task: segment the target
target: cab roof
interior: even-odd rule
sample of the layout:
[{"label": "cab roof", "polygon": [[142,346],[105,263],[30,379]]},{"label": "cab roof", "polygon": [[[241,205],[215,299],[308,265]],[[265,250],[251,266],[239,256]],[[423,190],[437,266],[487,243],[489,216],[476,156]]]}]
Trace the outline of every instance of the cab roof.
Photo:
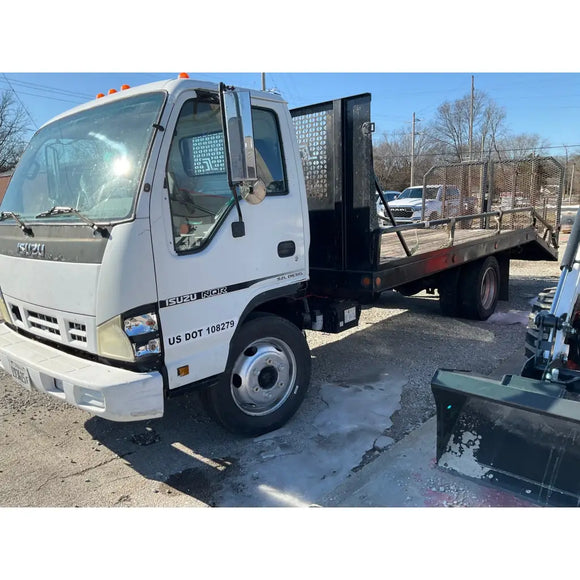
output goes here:
[{"label": "cab roof", "polygon": [[[119,89],[112,94],[105,94],[101,97],[75,107],[64,112],[54,117],[42,126],[47,125],[55,121],[73,114],[118,100],[127,98],[141,94],[149,93],[159,91],[167,92],[171,99],[175,99],[184,91],[189,90],[202,89],[208,91],[219,92],[219,84],[187,78],[176,78],[166,80],[158,81],[124,89]],[[287,102],[280,95],[272,92],[248,89],[252,97],[277,102]]]}]

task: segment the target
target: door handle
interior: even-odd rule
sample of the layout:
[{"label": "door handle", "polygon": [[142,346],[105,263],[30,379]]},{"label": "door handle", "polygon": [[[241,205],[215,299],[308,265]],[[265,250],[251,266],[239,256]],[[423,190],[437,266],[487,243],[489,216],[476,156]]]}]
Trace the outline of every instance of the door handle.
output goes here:
[{"label": "door handle", "polygon": [[283,241],[279,243],[277,248],[278,256],[282,258],[289,257],[293,256],[296,251],[296,246],[293,241],[289,240],[290,241]]}]

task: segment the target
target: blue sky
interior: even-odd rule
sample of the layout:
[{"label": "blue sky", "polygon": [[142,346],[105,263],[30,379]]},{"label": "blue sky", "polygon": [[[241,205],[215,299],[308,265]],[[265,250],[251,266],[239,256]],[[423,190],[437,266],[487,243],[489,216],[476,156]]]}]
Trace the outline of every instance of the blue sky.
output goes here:
[{"label": "blue sky", "polygon": [[[418,119],[416,130],[420,131],[421,123],[432,119],[438,106],[445,100],[454,100],[468,94],[471,88],[471,73],[266,73],[267,88],[275,88],[283,95],[291,108],[364,92],[372,93],[372,118],[376,125],[376,141],[384,134],[409,130],[413,111]],[[548,140],[554,148],[544,153],[549,154],[565,154],[562,144],[580,150],[580,73],[474,73],[475,89],[483,90],[501,106],[505,108],[507,127],[512,133],[536,133]],[[26,73],[0,71],[0,89],[13,90],[31,116],[31,127],[39,127],[54,116],[78,104],[94,99],[98,92],[106,92],[111,88],[119,89],[122,84],[136,85],[177,76],[178,72],[155,73]],[[255,88],[261,88],[261,73],[230,73],[185,71],[193,78]]]},{"label": "blue sky", "polygon": [[[484,91],[505,109],[510,133],[537,133],[556,147],[580,145],[580,63],[577,45],[577,22],[567,1],[553,0],[541,10],[499,0],[487,0],[484,7],[459,0],[441,0],[437,2],[378,3],[370,0],[358,0],[356,5],[294,0],[291,5],[264,0],[185,4],[176,0],[166,0],[159,5],[103,0],[81,13],[73,0],[55,0],[33,4],[10,2],[2,10],[0,89],[13,88],[33,119],[32,126],[39,126],[55,115],[124,83],[134,86],[188,72],[192,78],[260,89],[260,73],[265,71],[268,88],[276,88],[294,107],[365,92],[372,93],[372,116],[377,128],[376,141],[385,133],[409,129],[413,113],[424,122],[429,121],[442,101],[459,99],[470,92],[472,73],[476,88]],[[564,153],[561,148],[548,151],[553,154]]]}]

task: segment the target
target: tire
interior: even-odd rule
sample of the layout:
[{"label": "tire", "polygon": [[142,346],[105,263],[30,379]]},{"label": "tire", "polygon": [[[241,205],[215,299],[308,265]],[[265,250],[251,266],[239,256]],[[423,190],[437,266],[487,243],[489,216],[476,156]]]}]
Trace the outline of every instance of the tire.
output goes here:
[{"label": "tire", "polygon": [[476,320],[487,320],[495,310],[499,295],[500,270],[497,260],[493,255],[463,266],[459,286],[460,299],[459,303],[460,317]]},{"label": "tire", "polygon": [[536,297],[532,305],[532,309],[528,317],[528,321],[524,347],[524,355],[528,359],[536,354],[536,346],[539,340],[548,340],[549,336],[548,331],[545,331],[542,337],[539,336],[539,329],[535,323],[535,319],[538,313],[542,311],[549,311],[552,305],[555,295],[556,287],[552,287],[544,290]]},{"label": "tire", "polygon": [[257,436],[282,427],[295,414],[304,399],[310,382],[311,364],[310,351],[304,334],[293,324],[283,318],[268,314],[250,318],[241,326],[231,343],[227,366],[217,384],[204,392],[203,399],[210,416],[230,432],[245,436]]}]

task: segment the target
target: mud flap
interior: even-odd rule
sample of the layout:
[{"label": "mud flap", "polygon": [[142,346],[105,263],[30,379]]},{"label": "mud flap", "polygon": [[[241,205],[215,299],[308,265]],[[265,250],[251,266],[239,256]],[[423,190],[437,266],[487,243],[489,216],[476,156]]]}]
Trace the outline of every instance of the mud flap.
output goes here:
[{"label": "mud flap", "polygon": [[498,381],[458,371],[437,370],[431,384],[437,411],[437,463],[439,467],[456,472],[481,483],[496,485],[542,505],[559,506],[580,506],[580,402],[570,399],[561,385],[509,375]]}]

